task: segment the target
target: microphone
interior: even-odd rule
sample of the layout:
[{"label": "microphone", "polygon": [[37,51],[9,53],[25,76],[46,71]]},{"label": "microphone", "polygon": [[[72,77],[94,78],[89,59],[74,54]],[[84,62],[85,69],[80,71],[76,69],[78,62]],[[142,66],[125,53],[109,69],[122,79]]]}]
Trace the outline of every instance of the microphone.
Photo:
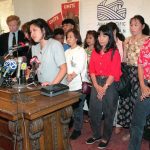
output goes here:
[{"label": "microphone", "polygon": [[21,65],[21,83],[25,84],[26,82],[26,77],[25,72],[27,68],[27,63],[23,62]]},{"label": "microphone", "polygon": [[16,51],[17,49],[22,48],[30,45],[28,44],[30,43],[26,43],[20,42],[18,45],[14,46],[9,49],[10,50]]},{"label": "microphone", "polygon": [[29,77],[28,82],[34,82],[35,81],[36,71],[39,66],[40,62],[37,57],[38,56],[33,56],[30,61],[30,63],[32,67]]},{"label": "microphone", "polygon": [[33,70],[35,70],[39,67],[40,61],[39,61],[37,56],[33,56],[30,61],[30,65],[31,65]]},{"label": "microphone", "polygon": [[[18,57],[17,63],[18,62],[18,69],[17,69],[17,75],[16,76],[18,83],[17,87],[18,87],[18,85],[20,86],[22,81],[21,80],[23,80],[23,82],[25,82],[25,80],[24,79],[25,79],[25,70],[23,71],[24,72],[24,77],[22,77],[20,76],[21,70],[22,69],[21,67],[23,66],[22,63],[26,62],[26,57],[25,56],[22,56],[22,57]],[[25,68],[23,67],[24,70]],[[24,79],[23,78],[24,78]],[[14,86],[15,87],[15,86]]]},{"label": "microphone", "polygon": [[17,68],[17,64],[15,60],[13,59],[8,59],[8,60],[4,62],[4,67],[5,71],[3,75],[3,77],[6,77],[7,74],[11,74],[12,75],[16,69]]},{"label": "microphone", "polygon": [[18,61],[17,59],[18,65],[17,74],[16,76],[19,80],[20,76],[21,64],[23,60],[23,58],[22,57],[18,57]]},{"label": "microphone", "polygon": [[31,45],[28,43],[26,43],[20,42],[19,45],[14,46],[8,49],[10,50],[8,50],[9,52],[5,57],[4,55],[4,59],[7,59],[8,56],[12,56],[14,51],[15,53],[18,49],[23,48]]},{"label": "microphone", "polygon": [[[19,90],[23,88],[25,88],[25,84],[24,84],[26,81],[25,74],[26,66],[27,66],[25,62],[26,62],[26,57],[24,56],[20,57],[19,56],[17,61],[18,63],[17,75],[16,76],[17,80],[17,84],[14,84],[12,87]],[[22,76],[20,76],[21,72],[22,70]]]},{"label": "microphone", "polygon": [[1,75],[0,82],[0,86],[3,86],[6,87],[4,86],[11,87],[12,83],[12,81],[10,77],[14,72],[16,70],[17,66],[17,64],[15,60],[14,59],[10,59],[6,61],[5,60],[4,65],[1,69],[1,73],[3,73],[3,75]]}]

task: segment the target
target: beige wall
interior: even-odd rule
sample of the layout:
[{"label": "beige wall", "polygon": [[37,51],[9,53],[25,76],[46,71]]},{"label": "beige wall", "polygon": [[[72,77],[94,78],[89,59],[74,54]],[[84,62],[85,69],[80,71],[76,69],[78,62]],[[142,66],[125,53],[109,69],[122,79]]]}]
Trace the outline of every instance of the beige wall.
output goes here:
[{"label": "beige wall", "polygon": [[[46,20],[57,14],[57,13],[61,11],[61,3],[67,2],[69,0],[25,0],[27,1],[21,0],[14,0],[15,7],[14,10],[15,10],[15,14],[19,15],[23,23],[32,19],[40,17],[46,19]],[[89,29],[93,29],[97,30],[98,29],[97,22],[97,16],[96,12],[97,6],[103,0],[79,0],[80,2],[80,29],[82,37],[84,38],[87,30]],[[124,21],[126,24],[125,29],[126,27],[126,31],[125,36],[129,36],[130,35],[129,26],[129,22],[130,18],[136,14],[140,14],[143,16],[144,16],[146,22],[150,25],[150,13],[149,8],[150,4],[150,0],[136,0],[136,6],[135,4],[135,0],[134,1],[128,0],[123,0],[124,4],[124,7],[128,9],[127,10],[126,18]],[[114,1],[116,0],[107,0],[108,3]],[[71,0],[74,1],[78,1],[76,0]]]},{"label": "beige wall", "polygon": [[67,2],[67,0],[24,0],[26,1],[22,0],[14,0],[14,4],[15,14],[17,14],[22,19],[22,23],[23,23],[32,19],[39,18],[39,17],[47,20],[48,19],[57,13],[60,12],[61,8],[61,5],[60,4],[64,2]]},{"label": "beige wall", "polygon": [[[6,16],[11,13],[18,15],[23,23],[24,23],[31,20],[32,19],[38,18],[40,17],[47,20],[61,11],[61,3],[64,3],[70,0],[2,0],[1,2],[0,0],[0,10],[1,10],[1,4],[7,1],[9,1],[12,5],[12,1],[13,1],[14,5],[14,12],[13,12],[13,8],[9,3],[8,7],[6,4],[6,10],[4,7],[3,10],[4,11],[0,11],[0,20],[0,21],[5,22]],[[84,38],[87,30],[89,29],[93,29],[97,30],[98,26],[97,25],[96,15],[97,4],[98,4],[103,0],[79,0],[80,2],[80,29],[82,37]],[[127,31],[126,36],[128,36],[130,32],[129,31],[129,19],[136,14],[140,14],[144,16],[146,22],[150,25],[150,13],[149,8],[150,4],[150,0],[136,0],[136,6],[135,4],[135,0],[134,1],[128,0],[123,0],[124,2],[124,7],[127,8],[127,16],[125,20],[126,24],[127,24],[126,27]],[[107,2],[110,2],[115,0],[107,0]],[[4,12],[2,16],[1,13],[2,12]],[[6,11],[10,10],[9,13]],[[71,0],[74,1],[78,1],[76,0]],[[1,18],[3,16],[2,20]]]},{"label": "beige wall", "polygon": [[11,0],[0,0],[0,33],[8,30],[7,23],[6,25],[6,20],[7,16],[12,15],[10,14],[14,14],[14,12],[13,1]]},{"label": "beige wall", "polygon": [[14,14],[19,16],[22,24],[26,22],[39,17],[47,20],[48,19],[54,15],[61,10],[61,6],[60,4],[64,2],[67,2],[67,0],[0,0],[0,26],[1,24],[2,28],[6,33],[8,30],[8,28],[6,24],[6,20],[7,16]]}]

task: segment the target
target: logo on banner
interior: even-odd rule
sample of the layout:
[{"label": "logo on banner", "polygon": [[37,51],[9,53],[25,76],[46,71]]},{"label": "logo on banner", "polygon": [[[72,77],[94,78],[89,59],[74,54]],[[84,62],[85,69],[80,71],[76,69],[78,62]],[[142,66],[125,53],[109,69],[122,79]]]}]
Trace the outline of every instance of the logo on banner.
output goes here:
[{"label": "logo on banner", "polygon": [[107,0],[103,0],[97,7],[97,17],[99,21],[118,20],[124,20],[126,17],[126,8],[123,8],[124,2],[121,0],[117,0],[110,3],[107,3]]}]

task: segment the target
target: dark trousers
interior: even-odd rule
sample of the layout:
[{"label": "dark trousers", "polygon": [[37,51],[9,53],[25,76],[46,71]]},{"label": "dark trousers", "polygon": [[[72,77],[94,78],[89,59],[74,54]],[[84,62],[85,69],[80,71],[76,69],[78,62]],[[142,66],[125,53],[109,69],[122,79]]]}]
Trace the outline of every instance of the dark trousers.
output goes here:
[{"label": "dark trousers", "polygon": [[73,105],[73,128],[78,131],[80,131],[82,129],[83,121],[83,108],[86,95],[84,94],[83,93],[80,97],[78,102],[74,104]]},{"label": "dark trousers", "polygon": [[139,98],[135,106],[133,114],[132,119],[130,130],[130,139],[129,143],[128,150],[140,150],[141,146],[142,139],[144,127],[146,123],[146,119],[147,117],[150,113],[150,97],[146,98],[142,101],[140,101],[140,95],[142,94],[139,94]]},{"label": "dark trousers", "polygon": [[[93,86],[92,88],[90,102],[89,114],[91,122],[91,125],[93,133],[93,137],[98,138],[100,137],[105,140],[109,141],[110,138],[112,133],[113,123],[114,117],[116,112],[118,99],[118,94],[115,87],[114,83],[112,83],[108,88],[105,95],[102,100],[99,100],[97,97],[97,92],[95,88]],[[104,85],[106,81],[107,78],[97,77],[97,81],[99,85]],[[103,134],[101,134],[101,127],[102,111],[104,115],[104,123]]]}]

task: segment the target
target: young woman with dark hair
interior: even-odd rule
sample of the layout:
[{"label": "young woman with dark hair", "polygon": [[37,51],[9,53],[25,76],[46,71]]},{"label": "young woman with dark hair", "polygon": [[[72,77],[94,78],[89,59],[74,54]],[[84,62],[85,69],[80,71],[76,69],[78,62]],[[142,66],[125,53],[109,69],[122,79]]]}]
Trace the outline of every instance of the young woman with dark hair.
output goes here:
[{"label": "young woman with dark hair", "polygon": [[[89,66],[89,63],[92,51],[94,50],[95,43],[97,39],[97,32],[94,30],[88,30],[86,34],[86,37],[84,41],[84,48],[87,55],[87,63]],[[90,93],[86,95],[86,102],[89,109],[90,94]],[[89,74],[89,71],[88,74],[88,76],[90,83],[91,81]],[[85,122],[88,122],[89,120],[90,119],[86,119]]]},{"label": "young woman with dark hair", "polygon": [[[89,65],[89,71],[93,85],[91,93],[90,103],[89,114],[91,122],[92,132],[93,130],[93,136],[86,141],[86,144],[92,144],[100,140],[100,142],[98,146],[99,149],[102,149],[106,147],[111,137],[113,125],[113,122],[117,106],[118,96],[117,90],[116,90],[115,86],[115,82],[120,80],[121,72],[121,61],[118,49],[117,50],[112,30],[106,25],[102,25],[98,30],[98,39],[95,45],[95,48],[92,53]],[[101,133],[101,127],[100,129],[101,124],[102,112],[104,113],[104,124],[103,133]]]},{"label": "young woman with dark hair", "polygon": [[45,20],[38,18],[39,19],[32,20],[30,23],[30,27],[31,37],[34,41],[34,42],[38,43],[37,45],[33,46],[32,47],[32,56],[37,56],[38,60],[39,58],[40,63],[39,67],[37,69],[37,74],[39,82],[41,82],[43,86],[54,84],[61,82],[65,75],[67,71],[67,69],[65,57],[63,48],[61,43],[53,39],[53,33],[51,29],[49,27]]}]

